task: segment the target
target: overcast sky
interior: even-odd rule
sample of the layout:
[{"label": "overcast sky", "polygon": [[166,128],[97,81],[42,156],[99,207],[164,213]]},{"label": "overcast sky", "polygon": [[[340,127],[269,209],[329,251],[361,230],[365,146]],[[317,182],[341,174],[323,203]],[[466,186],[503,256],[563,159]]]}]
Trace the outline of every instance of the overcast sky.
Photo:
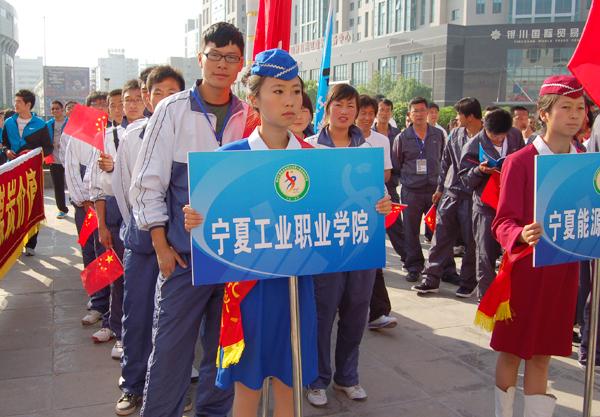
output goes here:
[{"label": "overcast sky", "polygon": [[83,66],[92,67],[97,65],[97,58],[107,56],[108,48],[124,48],[126,57],[139,58],[139,64],[164,62],[167,56],[185,56],[184,30],[186,20],[200,14],[201,0],[49,0],[7,0],[16,8],[18,17],[19,47],[16,55],[26,59],[44,55],[44,42],[43,17],[46,22],[46,65],[65,66]]}]

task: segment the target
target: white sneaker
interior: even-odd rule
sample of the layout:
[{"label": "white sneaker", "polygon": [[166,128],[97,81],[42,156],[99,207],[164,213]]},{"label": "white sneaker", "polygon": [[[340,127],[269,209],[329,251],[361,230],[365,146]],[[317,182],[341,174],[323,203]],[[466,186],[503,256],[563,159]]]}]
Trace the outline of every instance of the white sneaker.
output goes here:
[{"label": "white sneaker", "polygon": [[113,359],[120,360],[123,354],[123,346],[121,341],[117,340],[114,345],[111,351],[111,356]]},{"label": "white sneaker", "polygon": [[98,322],[102,317],[102,313],[99,312],[95,310],[90,310],[81,320],[81,324],[85,326],[89,326],[94,324]]},{"label": "white sneaker", "polygon": [[124,376],[119,376],[118,380],[118,384],[117,384],[119,389],[122,389],[123,383],[124,385],[125,379],[122,377]]},{"label": "white sneaker", "polygon": [[310,404],[316,407],[322,407],[327,405],[328,401],[325,389],[310,389],[310,387],[307,391],[307,398]]},{"label": "white sneaker", "polygon": [[344,392],[349,399],[357,401],[362,401],[367,399],[367,394],[365,390],[359,385],[348,387],[341,386],[334,383],[333,386],[334,389]]},{"label": "white sneaker", "polygon": [[101,328],[101,329],[94,333],[92,336],[94,343],[104,343],[109,341],[113,339],[114,338],[114,334],[110,329],[106,328]]},{"label": "white sneaker", "polygon": [[373,330],[387,328],[392,328],[396,327],[397,323],[397,319],[394,317],[389,316],[385,315],[383,315],[378,318],[368,323],[368,326],[369,330]]}]

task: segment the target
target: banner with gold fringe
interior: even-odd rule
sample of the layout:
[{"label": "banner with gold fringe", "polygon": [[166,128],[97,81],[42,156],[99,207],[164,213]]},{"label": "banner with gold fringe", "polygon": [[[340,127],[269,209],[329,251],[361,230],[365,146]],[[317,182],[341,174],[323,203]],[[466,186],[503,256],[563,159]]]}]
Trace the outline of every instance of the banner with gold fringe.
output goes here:
[{"label": "banner with gold fringe", "polygon": [[41,148],[31,151],[5,164],[0,167],[0,279],[4,276],[20,256],[28,240],[39,231],[40,223],[45,217],[43,195],[43,171],[42,167],[43,157]]}]

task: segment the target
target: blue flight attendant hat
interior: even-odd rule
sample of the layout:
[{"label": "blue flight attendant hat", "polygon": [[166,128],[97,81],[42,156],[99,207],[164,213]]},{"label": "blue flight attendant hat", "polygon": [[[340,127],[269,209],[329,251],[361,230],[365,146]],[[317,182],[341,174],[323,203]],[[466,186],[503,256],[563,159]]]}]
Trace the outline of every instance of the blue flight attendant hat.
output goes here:
[{"label": "blue flight attendant hat", "polygon": [[251,74],[266,77],[271,77],[281,79],[287,81],[291,80],[298,76],[298,64],[287,51],[277,48],[264,51],[256,55],[255,60],[251,68]]}]

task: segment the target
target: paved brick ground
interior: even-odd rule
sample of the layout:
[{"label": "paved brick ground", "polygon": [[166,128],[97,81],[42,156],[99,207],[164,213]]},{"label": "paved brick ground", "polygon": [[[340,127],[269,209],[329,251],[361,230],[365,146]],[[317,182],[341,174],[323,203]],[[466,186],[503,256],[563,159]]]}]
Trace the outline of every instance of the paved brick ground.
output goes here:
[{"label": "paved brick ground", "polygon": [[[56,211],[52,199],[46,198],[47,225],[41,232],[36,257],[22,258],[0,283],[0,417],[108,417],[114,415],[113,408],[119,393],[116,385],[120,370],[118,362],[110,358],[110,345],[94,345],[89,337],[96,328],[83,328],[79,322],[85,311],[86,297],[79,280],[79,272],[82,267],[72,214],[65,220],[55,220]],[[390,250],[385,274],[393,306],[393,314],[399,319],[399,327],[385,332],[366,332],[362,347],[360,368],[361,382],[369,394],[369,400],[363,403],[353,403],[334,391],[329,391],[330,405],[319,410],[305,404],[305,416],[369,417],[373,416],[434,417],[478,417],[493,416],[493,382],[495,355],[488,347],[489,337],[471,325],[475,307],[474,301],[460,301],[453,296],[454,287],[444,285],[439,295],[424,299],[411,292],[400,268],[398,258]],[[581,415],[584,372],[579,368],[574,356],[553,361],[550,378],[552,391],[559,399],[555,416],[570,417]],[[517,394],[516,416],[522,415],[522,391]],[[600,405],[595,403],[596,415],[600,415]]]}]

